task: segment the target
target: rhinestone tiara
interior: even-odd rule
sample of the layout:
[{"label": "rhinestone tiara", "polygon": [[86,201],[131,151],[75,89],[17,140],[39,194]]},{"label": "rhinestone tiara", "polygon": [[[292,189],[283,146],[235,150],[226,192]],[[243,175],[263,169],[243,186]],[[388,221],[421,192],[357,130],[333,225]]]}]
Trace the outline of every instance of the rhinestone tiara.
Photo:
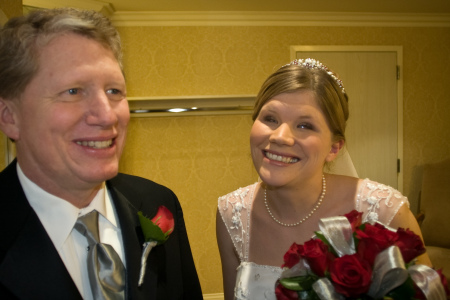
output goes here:
[{"label": "rhinestone tiara", "polygon": [[308,59],[296,59],[289,63],[282,67],[284,67],[292,65],[296,65],[301,66],[308,69],[313,69],[322,70],[332,77],[339,86],[344,94],[345,94],[345,90],[342,82],[333,72],[328,69],[328,67],[323,64],[319,61],[311,58],[306,58]]}]

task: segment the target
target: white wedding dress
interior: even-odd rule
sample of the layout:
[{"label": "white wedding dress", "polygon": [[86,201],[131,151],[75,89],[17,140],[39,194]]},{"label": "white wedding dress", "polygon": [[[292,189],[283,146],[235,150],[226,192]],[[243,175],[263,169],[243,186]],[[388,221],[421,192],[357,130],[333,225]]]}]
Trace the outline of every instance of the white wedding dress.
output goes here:
[{"label": "white wedding dress", "polygon": [[[280,267],[260,265],[248,261],[250,238],[249,234],[251,226],[250,219],[255,190],[259,182],[240,189],[219,198],[217,207],[229,233],[240,259],[240,264],[237,270],[237,274],[235,290],[235,299],[249,299],[253,300],[276,299],[274,291],[276,282],[282,271]],[[363,213],[363,222],[374,222],[378,221],[388,226],[395,215],[403,204],[409,205],[407,198],[403,196],[400,192],[388,186],[366,179],[359,182],[358,191],[355,201],[355,209]]]}]

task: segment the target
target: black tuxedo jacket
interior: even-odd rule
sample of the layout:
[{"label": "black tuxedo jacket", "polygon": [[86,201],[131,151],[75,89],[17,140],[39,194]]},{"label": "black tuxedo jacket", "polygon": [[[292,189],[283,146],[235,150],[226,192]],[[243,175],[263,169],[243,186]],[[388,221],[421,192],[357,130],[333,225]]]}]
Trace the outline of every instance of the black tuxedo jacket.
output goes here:
[{"label": "black tuxedo jacket", "polygon": [[[120,174],[107,182],[118,217],[124,243],[126,266],[126,299],[158,299],[162,300],[181,299],[203,299],[199,282],[191,252],[181,208],[177,198],[172,191],[149,180],[129,175]],[[0,175],[0,299],[82,299],[64,264],[36,214],[29,204],[18,179],[15,160]],[[138,281],[142,248],[144,240],[137,214],[138,210],[148,217],[153,217],[160,205],[164,205],[174,214],[175,228],[166,243],[154,247],[150,253],[143,285],[138,288]]]}]

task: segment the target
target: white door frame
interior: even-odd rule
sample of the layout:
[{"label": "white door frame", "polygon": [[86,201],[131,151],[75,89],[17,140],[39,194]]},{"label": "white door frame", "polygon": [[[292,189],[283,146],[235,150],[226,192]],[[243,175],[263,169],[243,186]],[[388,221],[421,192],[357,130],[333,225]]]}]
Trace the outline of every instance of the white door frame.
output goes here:
[{"label": "white door frame", "polygon": [[398,190],[403,193],[403,162],[404,164],[403,155],[403,78],[402,74],[403,68],[403,46],[369,46],[361,45],[363,46],[345,45],[294,45],[290,47],[290,56],[291,60],[296,59],[296,52],[315,52],[313,51],[321,52],[396,52],[397,56],[398,73],[397,88],[397,110],[398,114],[397,119],[397,156],[400,161],[400,167],[397,174],[398,180]]}]

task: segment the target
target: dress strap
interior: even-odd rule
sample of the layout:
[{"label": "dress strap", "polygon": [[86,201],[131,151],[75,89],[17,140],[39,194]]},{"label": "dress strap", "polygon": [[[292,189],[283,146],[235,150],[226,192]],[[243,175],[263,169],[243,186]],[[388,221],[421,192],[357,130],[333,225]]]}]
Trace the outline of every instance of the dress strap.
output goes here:
[{"label": "dress strap", "polygon": [[403,204],[409,205],[408,199],[397,190],[391,187],[368,179],[364,179],[359,182],[358,192],[356,202],[356,210],[363,212],[363,222],[368,222],[372,223],[379,222],[388,226],[391,222]]},{"label": "dress strap", "polygon": [[237,190],[224,196],[219,197],[218,202],[218,209],[236,250],[242,263],[248,261],[249,238],[250,224],[250,216],[254,195],[255,189],[258,183],[254,184]]}]

